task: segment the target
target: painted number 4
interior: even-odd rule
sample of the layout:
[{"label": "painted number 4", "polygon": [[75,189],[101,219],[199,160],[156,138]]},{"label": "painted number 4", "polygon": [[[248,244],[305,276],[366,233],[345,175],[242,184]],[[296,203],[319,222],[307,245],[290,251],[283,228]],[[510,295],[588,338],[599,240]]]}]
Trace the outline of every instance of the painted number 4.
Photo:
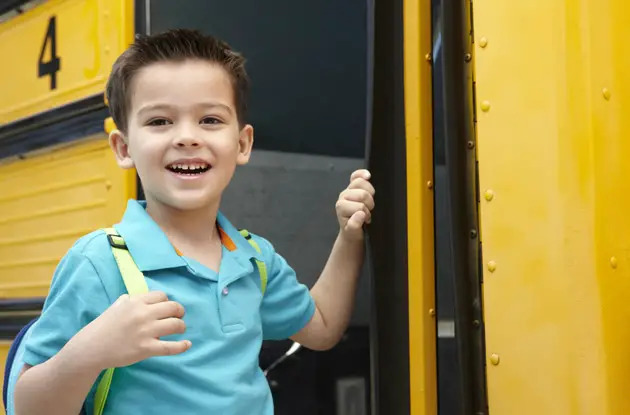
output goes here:
[{"label": "painted number 4", "polygon": [[[52,16],[49,20],[48,27],[40,53],[38,61],[38,77],[50,76],[50,89],[53,90],[57,88],[57,73],[60,69],[60,58],[56,53],[56,17]],[[50,51],[50,59],[44,62],[44,56],[48,48]]]}]

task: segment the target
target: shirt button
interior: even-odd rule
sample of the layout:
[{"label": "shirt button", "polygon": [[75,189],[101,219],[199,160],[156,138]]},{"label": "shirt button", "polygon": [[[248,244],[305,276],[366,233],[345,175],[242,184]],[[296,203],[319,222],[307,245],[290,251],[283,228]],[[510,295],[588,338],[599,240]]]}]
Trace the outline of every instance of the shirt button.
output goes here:
[{"label": "shirt button", "polygon": [[229,291],[228,287],[224,287],[222,291],[222,294],[225,295],[223,296],[228,295]]}]

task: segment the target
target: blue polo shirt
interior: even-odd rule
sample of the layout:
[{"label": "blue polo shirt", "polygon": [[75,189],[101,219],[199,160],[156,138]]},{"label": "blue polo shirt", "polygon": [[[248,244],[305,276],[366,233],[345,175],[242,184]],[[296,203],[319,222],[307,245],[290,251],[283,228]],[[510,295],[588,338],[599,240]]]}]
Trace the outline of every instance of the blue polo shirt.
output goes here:
[{"label": "blue polo shirt", "polygon": [[[186,333],[162,338],[166,340],[192,340],[192,348],[179,355],[150,358],[127,367],[116,369],[104,413],[113,415],[130,414],[170,415],[175,414],[232,414],[236,415],[273,414],[273,404],[268,384],[258,364],[258,357],[263,339],[285,339],[296,333],[310,321],[315,309],[314,303],[306,286],[299,283],[293,270],[265,239],[252,235],[263,252],[258,253],[228,220],[220,213],[217,218],[223,241],[223,249],[219,272],[216,273],[193,259],[179,254],[159,227],[146,212],[144,204],[131,200],[120,224],[115,227],[125,241],[134,260],[145,276],[150,290],[164,291],[169,299],[180,302],[185,308]],[[61,261],[53,277],[51,288],[40,319],[32,328],[25,342],[23,361],[33,366],[44,362],[56,353],[84,326],[97,317],[126,291],[106,236],[102,231],[96,231],[78,240]],[[261,283],[254,259],[265,261],[268,271],[268,285],[263,297]],[[88,414],[93,412],[95,385],[85,401]]]}]

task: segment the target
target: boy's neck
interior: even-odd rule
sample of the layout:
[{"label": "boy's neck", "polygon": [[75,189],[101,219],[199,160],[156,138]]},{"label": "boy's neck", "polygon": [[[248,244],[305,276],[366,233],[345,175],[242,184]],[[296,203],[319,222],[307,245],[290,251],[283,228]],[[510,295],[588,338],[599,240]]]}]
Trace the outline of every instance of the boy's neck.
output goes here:
[{"label": "boy's neck", "polygon": [[219,201],[202,209],[194,210],[180,210],[160,203],[147,200],[147,204],[146,211],[151,217],[172,241],[171,242],[176,244],[185,241],[189,243],[197,244],[201,245],[210,243],[220,238],[216,225],[216,221],[219,205]]}]

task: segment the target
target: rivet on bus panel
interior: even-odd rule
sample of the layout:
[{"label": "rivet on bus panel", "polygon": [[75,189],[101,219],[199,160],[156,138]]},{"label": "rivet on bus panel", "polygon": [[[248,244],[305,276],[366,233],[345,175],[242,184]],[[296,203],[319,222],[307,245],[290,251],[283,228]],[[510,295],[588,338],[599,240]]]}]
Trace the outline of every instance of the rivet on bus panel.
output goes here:
[{"label": "rivet on bus panel", "polygon": [[436,315],[436,312],[434,308],[430,308],[432,309],[429,309],[429,315],[432,316],[432,317]]},{"label": "rivet on bus panel", "polygon": [[490,261],[489,261],[487,265],[488,269],[490,272],[494,272],[496,269],[496,262],[492,260]]},{"label": "rivet on bus panel", "polygon": [[479,42],[480,47],[485,48],[487,46],[488,42],[487,38],[486,37],[482,37]]},{"label": "rivet on bus panel", "polygon": [[483,101],[481,104],[481,108],[483,112],[488,112],[490,110],[491,106],[489,101]]},{"label": "rivet on bus panel", "polygon": [[427,181],[426,185],[429,190],[433,189],[433,182],[429,180],[430,181]]},{"label": "rivet on bus panel", "polygon": [[105,182],[105,186],[107,190],[111,189],[112,187],[112,182],[108,180],[108,181]]},{"label": "rivet on bus panel", "polygon": [[472,55],[470,53],[466,53],[464,56],[465,63],[466,62],[470,62],[472,58]]},{"label": "rivet on bus panel", "polygon": [[425,55],[425,59],[427,62],[431,62],[432,60],[432,58],[431,53],[426,53]]},{"label": "rivet on bus panel", "polygon": [[494,196],[494,194],[493,190],[490,189],[486,190],[486,191],[484,196],[486,200],[487,201],[489,202],[493,200]]},{"label": "rivet on bus panel", "polygon": [[604,99],[609,100],[610,100],[611,96],[611,93],[609,89],[607,88],[603,88],[602,92]]},{"label": "rivet on bus panel", "polygon": [[497,365],[500,363],[500,356],[497,354],[492,354],[490,358],[491,363],[496,366]]},{"label": "rivet on bus panel", "polygon": [[610,258],[610,264],[613,269],[616,269],[618,265],[618,261],[616,257],[614,256]]}]

